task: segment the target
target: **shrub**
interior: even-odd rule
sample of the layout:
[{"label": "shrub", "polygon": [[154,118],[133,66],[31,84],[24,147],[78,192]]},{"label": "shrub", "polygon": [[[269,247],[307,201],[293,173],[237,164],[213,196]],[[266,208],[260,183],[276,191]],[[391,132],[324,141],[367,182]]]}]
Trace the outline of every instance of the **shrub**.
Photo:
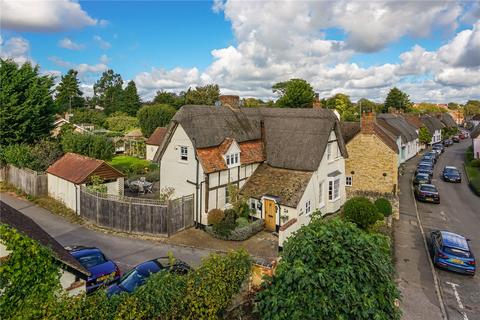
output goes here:
[{"label": "shrub", "polygon": [[240,228],[243,227],[248,226],[249,224],[249,223],[248,219],[243,217],[238,217],[240,218],[237,218],[235,222],[236,222],[236,226]]},{"label": "shrub", "polygon": [[346,219],[357,224],[360,228],[365,229],[372,225],[378,220],[382,218],[382,214],[378,211],[375,205],[368,199],[364,197],[354,197],[345,202],[343,212]]},{"label": "shrub", "polygon": [[217,224],[223,220],[225,216],[224,212],[222,210],[218,209],[213,209],[209,211],[207,217],[207,221],[208,225],[213,225]]},{"label": "shrub", "polygon": [[115,152],[115,148],[112,140],[104,136],[95,135],[89,134],[82,134],[71,133],[62,136],[61,140],[61,144],[64,152],[71,152],[76,153],[90,157],[103,160],[111,160]]},{"label": "shrub", "polygon": [[[234,229],[230,231],[227,235],[221,235],[212,227],[208,225],[205,229],[206,232],[214,237],[224,240],[239,241],[243,241],[263,230],[264,226],[264,220],[259,219],[252,222],[245,226],[238,226]],[[242,217],[238,219],[243,219]]]},{"label": "shrub", "polygon": [[364,232],[351,223],[337,218],[327,220],[314,219],[286,241],[275,275],[262,285],[263,290],[256,295],[257,307],[261,319],[400,319],[400,310],[394,305],[400,295],[394,281],[394,269],[390,254],[390,242],[386,236]]},{"label": "shrub", "polygon": [[24,168],[29,166],[35,160],[31,152],[31,148],[25,144],[15,144],[13,145],[9,145],[3,148],[1,154],[2,162],[10,164],[19,168]]},{"label": "shrub", "polygon": [[225,218],[216,224],[214,224],[212,228],[213,228],[214,233],[215,233],[222,237],[228,237],[231,233],[231,231],[235,229],[235,220],[232,219],[231,216],[225,216]]},{"label": "shrub", "polygon": [[27,144],[9,145],[2,149],[1,154],[1,162],[10,164],[20,168],[28,168],[35,171],[44,171],[62,155],[62,151],[60,146],[57,142],[44,139],[32,146],[26,145]]},{"label": "shrub", "polygon": [[478,168],[480,168],[480,159],[475,159],[470,162],[470,166]]},{"label": "shrub", "polygon": [[176,110],[172,107],[168,105],[160,104],[158,105],[148,105],[143,107],[138,111],[137,115],[139,123],[142,133],[145,137],[149,137],[154,131],[158,127],[162,127],[167,125],[175,114]]},{"label": "shrub", "polygon": [[392,213],[392,207],[390,203],[387,199],[383,198],[378,198],[374,203],[374,204],[379,212],[385,217],[387,217],[391,215]]}]

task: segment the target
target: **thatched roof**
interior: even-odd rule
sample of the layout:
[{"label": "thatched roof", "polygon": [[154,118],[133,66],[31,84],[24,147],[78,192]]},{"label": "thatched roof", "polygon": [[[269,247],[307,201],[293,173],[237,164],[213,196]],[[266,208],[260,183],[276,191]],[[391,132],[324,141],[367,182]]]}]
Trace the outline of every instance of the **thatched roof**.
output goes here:
[{"label": "thatched roof", "polygon": [[341,122],[341,129],[343,137],[345,143],[348,143],[356,134],[360,132],[361,128],[360,129],[360,124],[359,122],[355,122],[351,121],[353,122]]},{"label": "thatched roof", "polygon": [[476,126],[473,130],[470,135],[472,139],[476,139],[476,138],[480,137],[480,124]]},{"label": "thatched roof", "polygon": [[396,136],[400,136],[404,143],[408,142],[413,141],[418,138],[418,134],[416,132],[416,128],[409,124],[402,116],[393,114],[381,114],[377,116],[377,123],[384,129],[390,132]]},{"label": "thatched roof", "polygon": [[[339,122],[331,110],[323,109],[281,108],[235,108],[208,106],[196,106],[188,105],[182,107],[173,118],[168,134],[173,135],[176,124],[181,125],[197,148],[206,148],[220,145],[227,138],[231,138],[239,143],[254,140],[262,139],[262,122],[265,130],[265,150],[267,163],[274,167],[301,170],[313,171],[317,169],[323,156],[331,131],[335,130],[342,156],[346,157],[347,153],[340,130]],[[163,143],[154,160],[158,161],[164,149],[168,143]]]},{"label": "thatched roof", "polygon": [[448,113],[440,113],[435,116],[447,127],[456,127],[457,125],[455,121],[452,116]]},{"label": "thatched roof", "polygon": [[427,128],[431,135],[432,134],[433,135],[434,134],[436,130],[440,130],[446,126],[440,121],[440,120],[435,117],[429,116],[430,115],[425,115],[420,118],[421,120]]},{"label": "thatched roof", "polygon": [[[373,133],[379,138],[391,149],[398,154],[398,148],[395,136],[390,132],[385,129],[377,123],[375,122],[373,129]],[[346,144],[354,138],[357,134],[361,132],[361,126],[359,122],[341,122],[341,125],[343,138]]]},{"label": "thatched roof", "polygon": [[296,208],[304,193],[313,173],[310,171],[302,171],[285,169],[272,167],[266,164],[262,164],[247,181],[241,190],[241,193],[246,196],[260,200],[265,195],[270,195],[278,197],[280,204],[290,207]]}]

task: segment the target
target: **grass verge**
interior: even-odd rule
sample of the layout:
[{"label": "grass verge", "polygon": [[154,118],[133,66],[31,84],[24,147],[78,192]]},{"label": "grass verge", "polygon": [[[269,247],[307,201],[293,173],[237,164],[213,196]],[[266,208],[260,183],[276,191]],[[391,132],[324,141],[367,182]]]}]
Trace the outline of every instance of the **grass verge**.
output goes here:
[{"label": "grass verge", "polygon": [[466,152],[465,157],[465,169],[468,181],[470,186],[472,190],[476,195],[480,196],[480,168],[479,166],[475,166],[474,163],[480,161],[473,158],[473,152],[472,147],[469,147]]}]

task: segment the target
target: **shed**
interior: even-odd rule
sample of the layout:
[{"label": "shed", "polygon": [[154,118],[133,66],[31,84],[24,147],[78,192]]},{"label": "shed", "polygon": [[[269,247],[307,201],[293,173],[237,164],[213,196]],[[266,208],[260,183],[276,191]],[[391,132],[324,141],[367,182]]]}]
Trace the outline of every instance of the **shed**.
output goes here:
[{"label": "shed", "polygon": [[165,127],[157,127],[150,137],[147,139],[146,144],[146,160],[148,160],[152,161],[159,147],[163,141],[165,137],[167,132],[167,128]]},{"label": "shed", "polygon": [[104,161],[73,153],[66,153],[47,169],[48,189],[48,195],[60,201],[73,210],[78,212],[79,202],[79,186],[88,184],[92,176],[98,176],[104,180],[104,183],[107,187],[107,194],[123,195],[123,186],[124,174],[119,171]]}]

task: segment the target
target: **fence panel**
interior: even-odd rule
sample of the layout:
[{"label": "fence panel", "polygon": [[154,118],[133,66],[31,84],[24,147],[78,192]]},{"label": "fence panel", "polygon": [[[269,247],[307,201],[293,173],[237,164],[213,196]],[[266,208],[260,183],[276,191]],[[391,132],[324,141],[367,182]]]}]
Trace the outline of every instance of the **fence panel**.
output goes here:
[{"label": "fence panel", "polygon": [[43,173],[39,173],[35,171],[31,170],[27,168],[18,168],[12,165],[8,165],[0,169],[0,180],[5,181],[26,193],[33,196],[39,196],[47,194],[48,190],[47,183],[47,175]]}]

